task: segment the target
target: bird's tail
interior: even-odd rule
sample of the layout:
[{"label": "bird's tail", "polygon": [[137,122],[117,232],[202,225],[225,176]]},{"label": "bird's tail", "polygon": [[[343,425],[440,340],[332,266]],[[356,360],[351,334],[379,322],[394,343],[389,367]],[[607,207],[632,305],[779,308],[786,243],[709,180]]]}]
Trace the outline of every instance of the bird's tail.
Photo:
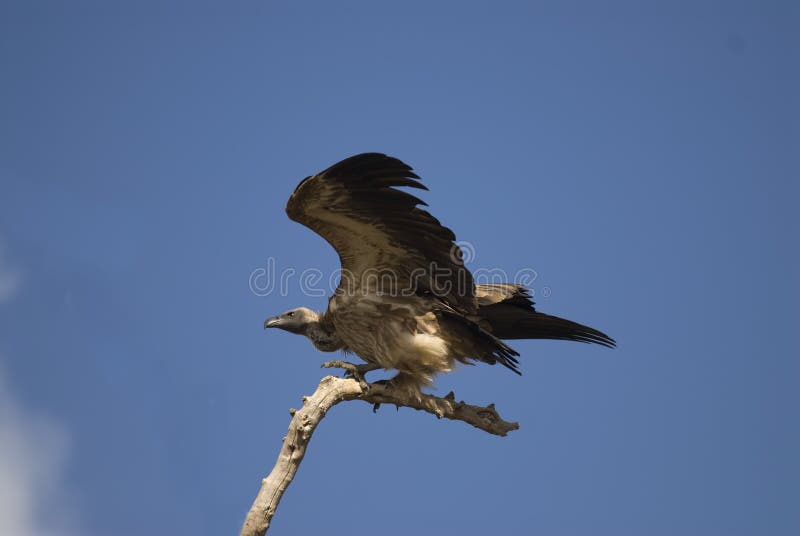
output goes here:
[{"label": "bird's tail", "polygon": [[527,309],[500,304],[480,308],[479,313],[483,320],[489,324],[492,334],[501,339],[550,339],[575,341],[598,344],[612,348],[616,346],[615,340],[602,332],[590,327],[569,320]]},{"label": "bird's tail", "polygon": [[615,341],[604,333],[590,327],[565,319],[536,311],[529,292],[523,286],[510,284],[477,285],[476,290],[479,306],[476,322],[499,339],[550,339],[575,341],[598,344],[609,347],[616,347]]}]

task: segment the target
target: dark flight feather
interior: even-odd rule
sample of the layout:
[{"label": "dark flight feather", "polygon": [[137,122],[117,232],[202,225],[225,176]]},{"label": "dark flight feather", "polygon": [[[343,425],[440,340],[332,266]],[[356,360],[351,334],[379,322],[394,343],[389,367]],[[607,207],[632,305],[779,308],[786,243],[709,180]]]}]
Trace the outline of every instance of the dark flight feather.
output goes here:
[{"label": "dark flight feather", "polygon": [[[286,212],[290,218],[310,228],[328,241],[339,254],[343,271],[348,273],[358,287],[366,270],[393,270],[399,286],[416,284],[418,292],[429,291],[449,306],[463,313],[475,312],[476,306],[472,276],[463,263],[453,232],[419,206],[426,204],[416,197],[395,187],[427,189],[410,167],[399,160],[379,153],[365,153],[348,158],[315,175],[303,180],[294,191],[287,205]],[[425,274],[412,282],[411,273]]]},{"label": "dark flight feather", "polygon": [[616,343],[611,337],[597,330],[569,320],[539,312],[534,309],[534,303],[527,289],[519,285],[505,284],[478,285],[475,292],[478,297],[479,309],[477,314],[480,324],[487,326],[487,330],[500,339],[547,339],[566,340],[598,344],[608,347],[615,347]]}]

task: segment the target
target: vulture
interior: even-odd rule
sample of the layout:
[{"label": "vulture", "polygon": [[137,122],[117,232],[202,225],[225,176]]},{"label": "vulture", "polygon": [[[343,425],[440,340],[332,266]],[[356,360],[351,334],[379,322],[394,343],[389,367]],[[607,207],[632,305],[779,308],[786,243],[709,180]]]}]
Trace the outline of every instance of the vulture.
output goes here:
[{"label": "vulture", "polygon": [[398,159],[380,153],[365,153],[350,157],[300,182],[292,194],[285,209],[288,217],[322,236],[338,253],[341,264],[340,283],[322,313],[301,306],[265,320],[264,328],[277,328],[307,337],[319,351],[331,352],[339,350],[357,355],[367,363],[365,371],[377,368],[398,371],[388,384],[419,393],[422,387],[430,386],[435,375],[451,371],[457,363],[498,363],[520,375],[518,353],[504,340],[525,339],[553,339],[593,343],[612,348],[616,342],[609,336],[585,325],[537,311],[527,288],[513,283],[476,284],[465,264],[454,233],[425,210],[426,203],[402,188],[428,190],[410,167]]}]

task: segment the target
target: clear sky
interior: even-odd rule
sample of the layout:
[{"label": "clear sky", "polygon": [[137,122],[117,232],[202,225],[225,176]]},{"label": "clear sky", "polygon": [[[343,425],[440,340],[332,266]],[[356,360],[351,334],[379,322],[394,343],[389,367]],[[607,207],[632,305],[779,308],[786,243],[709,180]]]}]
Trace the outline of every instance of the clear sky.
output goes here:
[{"label": "clear sky", "polygon": [[323,422],[273,524],[274,534],[409,534],[676,535],[800,535],[800,450],[798,224],[800,14],[794,2],[356,2],[89,2],[5,1],[0,9],[0,534],[24,536],[209,535],[236,534],[261,480],[274,461],[293,408],[322,378],[321,355],[304,338],[261,329],[264,318],[298,305],[324,309],[325,297],[307,296],[297,278],[265,296],[250,291],[250,275],[273,260],[278,271],[316,269],[330,275],[339,265],[325,241],[284,216],[284,203],[299,180],[351,154],[374,150],[402,158],[425,179],[431,212],[473,247],[472,269],[533,270],[538,308],[592,325],[617,338],[618,350],[564,342],[520,341],[522,378],[500,367],[468,366],[438,380],[437,391],[476,403],[491,403],[522,428],[504,439],[415,412],[348,403],[335,408]]}]

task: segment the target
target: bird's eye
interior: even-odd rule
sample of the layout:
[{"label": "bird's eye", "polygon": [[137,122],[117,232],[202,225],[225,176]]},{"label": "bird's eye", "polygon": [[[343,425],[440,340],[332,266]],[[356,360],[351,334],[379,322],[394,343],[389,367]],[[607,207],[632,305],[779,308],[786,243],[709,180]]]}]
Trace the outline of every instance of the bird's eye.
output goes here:
[{"label": "bird's eye", "polygon": [[288,318],[292,318],[294,316],[294,312],[288,312],[287,315]]}]

